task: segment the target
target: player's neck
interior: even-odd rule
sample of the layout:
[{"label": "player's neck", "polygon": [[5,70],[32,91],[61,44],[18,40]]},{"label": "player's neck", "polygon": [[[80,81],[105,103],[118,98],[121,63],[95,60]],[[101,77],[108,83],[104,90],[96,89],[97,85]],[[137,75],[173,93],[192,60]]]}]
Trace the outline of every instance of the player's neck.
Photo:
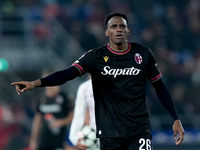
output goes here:
[{"label": "player's neck", "polygon": [[109,42],[109,45],[113,50],[118,51],[125,51],[128,47],[128,41],[125,42],[121,45],[117,45],[111,42]]}]

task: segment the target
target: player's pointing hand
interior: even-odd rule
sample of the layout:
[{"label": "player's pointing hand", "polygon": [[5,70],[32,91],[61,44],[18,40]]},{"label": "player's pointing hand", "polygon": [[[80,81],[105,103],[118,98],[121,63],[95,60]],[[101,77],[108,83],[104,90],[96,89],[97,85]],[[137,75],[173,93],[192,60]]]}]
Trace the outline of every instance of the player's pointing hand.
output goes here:
[{"label": "player's pointing hand", "polygon": [[39,80],[37,80],[35,81],[30,82],[26,81],[15,82],[11,83],[11,85],[15,85],[16,87],[16,91],[18,94],[19,95],[23,92],[25,91],[34,89],[36,86],[40,86],[41,85],[41,81]]},{"label": "player's pointing hand", "polygon": [[[176,141],[176,143],[175,141],[176,145],[178,145],[183,141],[185,132],[182,125],[180,120],[175,120],[173,127],[174,135],[174,137]],[[177,133],[179,133],[180,137],[177,136]]]},{"label": "player's pointing hand", "polygon": [[15,85],[16,86],[16,90],[19,96],[22,92],[23,92],[27,90],[31,90],[35,87],[34,82],[20,81],[22,82],[15,82],[11,83],[11,85]]}]

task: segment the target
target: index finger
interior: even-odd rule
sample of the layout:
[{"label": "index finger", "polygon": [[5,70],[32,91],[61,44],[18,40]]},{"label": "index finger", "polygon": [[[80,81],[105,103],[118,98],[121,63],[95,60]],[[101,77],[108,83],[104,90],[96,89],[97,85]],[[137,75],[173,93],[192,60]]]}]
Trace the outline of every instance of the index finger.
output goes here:
[{"label": "index finger", "polygon": [[177,131],[175,129],[174,134],[174,138],[176,141],[177,137]]},{"label": "index finger", "polygon": [[180,136],[178,140],[176,141],[176,145],[178,145],[183,141],[184,137],[184,131],[179,131]]},{"label": "index finger", "polygon": [[183,140],[183,138],[180,138],[176,141],[176,145],[179,145]]},{"label": "index finger", "polygon": [[21,83],[23,82],[15,82],[11,83],[11,85],[23,84]]}]

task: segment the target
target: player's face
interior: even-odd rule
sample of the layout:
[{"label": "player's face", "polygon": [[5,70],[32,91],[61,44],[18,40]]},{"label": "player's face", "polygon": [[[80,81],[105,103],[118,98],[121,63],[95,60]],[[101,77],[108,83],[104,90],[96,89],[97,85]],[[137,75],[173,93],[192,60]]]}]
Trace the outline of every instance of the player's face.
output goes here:
[{"label": "player's face", "polygon": [[127,41],[127,37],[130,33],[130,29],[128,29],[126,20],[123,18],[118,16],[114,16],[116,17],[113,17],[108,21],[107,28],[105,32],[105,35],[108,36],[111,43],[112,44],[118,45],[119,46],[126,42]]}]

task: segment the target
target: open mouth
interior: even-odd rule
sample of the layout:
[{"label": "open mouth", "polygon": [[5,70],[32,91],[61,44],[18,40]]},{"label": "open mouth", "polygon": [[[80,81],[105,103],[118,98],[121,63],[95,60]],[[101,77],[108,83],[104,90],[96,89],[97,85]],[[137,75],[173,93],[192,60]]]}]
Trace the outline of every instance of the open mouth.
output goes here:
[{"label": "open mouth", "polygon": [[116,35],[116,38],[119,39],[123,38],[123,34],[120,34]]}]

